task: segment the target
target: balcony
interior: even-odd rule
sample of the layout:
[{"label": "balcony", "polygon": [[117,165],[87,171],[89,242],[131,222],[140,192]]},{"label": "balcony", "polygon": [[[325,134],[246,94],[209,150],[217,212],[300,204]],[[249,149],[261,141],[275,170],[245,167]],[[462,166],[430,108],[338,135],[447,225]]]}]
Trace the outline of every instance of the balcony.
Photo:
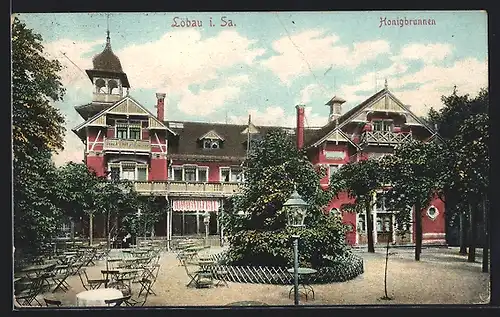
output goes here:
[{"label": "balcony", "polygon": [[149,140],[138,140],[118,139],[112,138],[114,139],[106,139],[104,143],[104,151],[114,151],[137,152],[145,152],[149,153],[151,150],[151,146]]},{"label": "balcony", "polygon": [[120,95],[112,94],[94,93],[93,92],[93,97],[92,101],[95,102],[107,102],[105,103],[111,102],[115,102],[121,99],[123,97]]},{"label": "balcony", "polygon": [[386,131],[366,131],[361,134],[360,143],[361,146],[366,145],[396,145],[404,142],[411,141],[412,137],[411,133],[398,132]]},{"label": "balcony", "polygon": [[239,183],[230,183],[226,182],[222,183],[200,183],[176,181],[134,181],[135,188],[138,193],[145,195],[153,194],[158,195],[165,195],[182,197],[183,196],[194,196],[227,197],[239,192]]}]

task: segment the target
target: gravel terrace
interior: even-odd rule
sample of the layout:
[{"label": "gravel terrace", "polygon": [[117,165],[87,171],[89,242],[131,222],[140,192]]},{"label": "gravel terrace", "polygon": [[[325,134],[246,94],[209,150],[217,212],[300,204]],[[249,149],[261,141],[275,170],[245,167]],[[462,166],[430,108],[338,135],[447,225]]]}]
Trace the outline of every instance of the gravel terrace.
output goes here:
[{"label": "gravel terrace", "polygon": [[[341,305],[364,304],[378,305],[386,304],[486,304],[489,300],[489,273],[481,273],[481,253],[478,252],[476,263],[468,263],[465,256],[459,256],[457,248],[427,248],[423,250],[420,263],[413,260],[413,249],[393,248],[389,259],[388,276],[388,291],[393,300],[388,301],[379,299],[384,295],[384,275],[385,249],[377,249],[374,255],[361,250],[353,251],[364,258],[364,274],[348,282],[319,285],[313,285],[315,292],[315,299],[301,300],[302,305]],[[229,283],[229,287],[223,286],[204,289],[189,288],[185,286],[189,281],[184,268],[180,266],[173,253],[163,252],[160,262],[161,266],[157,281],[153,288],[156,294],[148,297],[146,306],[224,306],[230,303],[240,301],[254,301],[263,302],[269,305],[293,305],[293,299],[287,298],[291,286],[259,284]],[[60,291],[53,294],[47,294],[47,297],[61,300],[65,306],[75,306],[77,293],[84,290],[78,275],[68,278],[71,289],[65,293]],[[89,278],[101,277],[100,271],[105,267],[105,261],[98,261],[97,265],[87,268]],[[211,248],[210,252],[220,253],[222,248]]]}]

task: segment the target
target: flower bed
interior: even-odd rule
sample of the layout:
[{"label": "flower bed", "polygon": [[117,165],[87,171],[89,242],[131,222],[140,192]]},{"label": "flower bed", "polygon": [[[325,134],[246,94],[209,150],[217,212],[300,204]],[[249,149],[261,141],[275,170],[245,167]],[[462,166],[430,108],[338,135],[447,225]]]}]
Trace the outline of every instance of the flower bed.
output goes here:
[{"label": "flower bed", "polygon": [[[227,265],[225,255],[221,253],[212,256],[217,263],[214,267],[214,272],[228,272],[223,277],[216,274],[216,278],[220,277],[228,281],[240,283],[277,284],[287,285],[292,283],[292,277],[285,267],[248,266],[237,266]],[[342,282],[353,279],[364,272],[363,262],[362,258],[352,253],[345,254],[329,261],[331,265],[319,268],[317,273],[309,278],[310,284],[321,284],[338,282]]]}]

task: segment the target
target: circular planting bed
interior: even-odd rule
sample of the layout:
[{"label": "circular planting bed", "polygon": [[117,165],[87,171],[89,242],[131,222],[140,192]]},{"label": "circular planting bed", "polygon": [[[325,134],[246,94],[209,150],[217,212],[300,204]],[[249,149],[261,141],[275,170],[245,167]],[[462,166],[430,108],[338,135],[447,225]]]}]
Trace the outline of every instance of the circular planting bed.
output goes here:
[{"label": "circular planting bed", "polygon": [[[287,285],[292,283],[292,275],[287,271],[287,267],[248,266],[239,266],[227,265],[224,254],[218,254],[213,256],[217,264],[214,265],[214,271],[216,276],[218,272],[224,272],[224,276],[218,276],[228,281],[242,283],[277,284]],[[318,272],[309,278],[309,283],[322,284],[347,281],[355,278],[364,272],[363,259],[355,254],[349,253],[343,256],[339,256],[332,260],[330,266],[317,268]]]}]

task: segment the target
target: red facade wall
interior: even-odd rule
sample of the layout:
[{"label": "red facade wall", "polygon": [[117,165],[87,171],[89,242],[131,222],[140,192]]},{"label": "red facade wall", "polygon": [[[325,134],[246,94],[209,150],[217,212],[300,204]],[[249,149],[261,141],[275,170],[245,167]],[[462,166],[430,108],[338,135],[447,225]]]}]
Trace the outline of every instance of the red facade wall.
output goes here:
[{"label": "red facade wall", "polygon": [[152,181],[163,181],[167,180],[168,175],[167,170],[167,159],[165,158],[151,158],[151,161],[149,173],[149,180]]},{"label": "red facade wall", "polygon": [[93,170],[96,172],[97,176],[105,176],[104,156],[87,156],[87,164],[88,168]]},{"label": "red facade wall", "polygon": [[[445,243],[445,229],[446,225],[444,203],[442,200],[436,197],[431,201],[430,205],[422,210],[422,223],[423,243],[433,243],[440,242]],[[436,207],[439,213],[435,219],[432,219],[427,215],[427,211],[430,206]],[[415,223],[413,226],[413,241],[415,241]]]},{"label": "red facade wall", "polygon": [[[164,132],[162,131],[151,131],[150,135],[151,139],[151,152],[162,152],[162,148],[165,153],[167,151],[167,147]],[[161,144],[162,147],[161,149],[159,145],[157,144]]]}]

